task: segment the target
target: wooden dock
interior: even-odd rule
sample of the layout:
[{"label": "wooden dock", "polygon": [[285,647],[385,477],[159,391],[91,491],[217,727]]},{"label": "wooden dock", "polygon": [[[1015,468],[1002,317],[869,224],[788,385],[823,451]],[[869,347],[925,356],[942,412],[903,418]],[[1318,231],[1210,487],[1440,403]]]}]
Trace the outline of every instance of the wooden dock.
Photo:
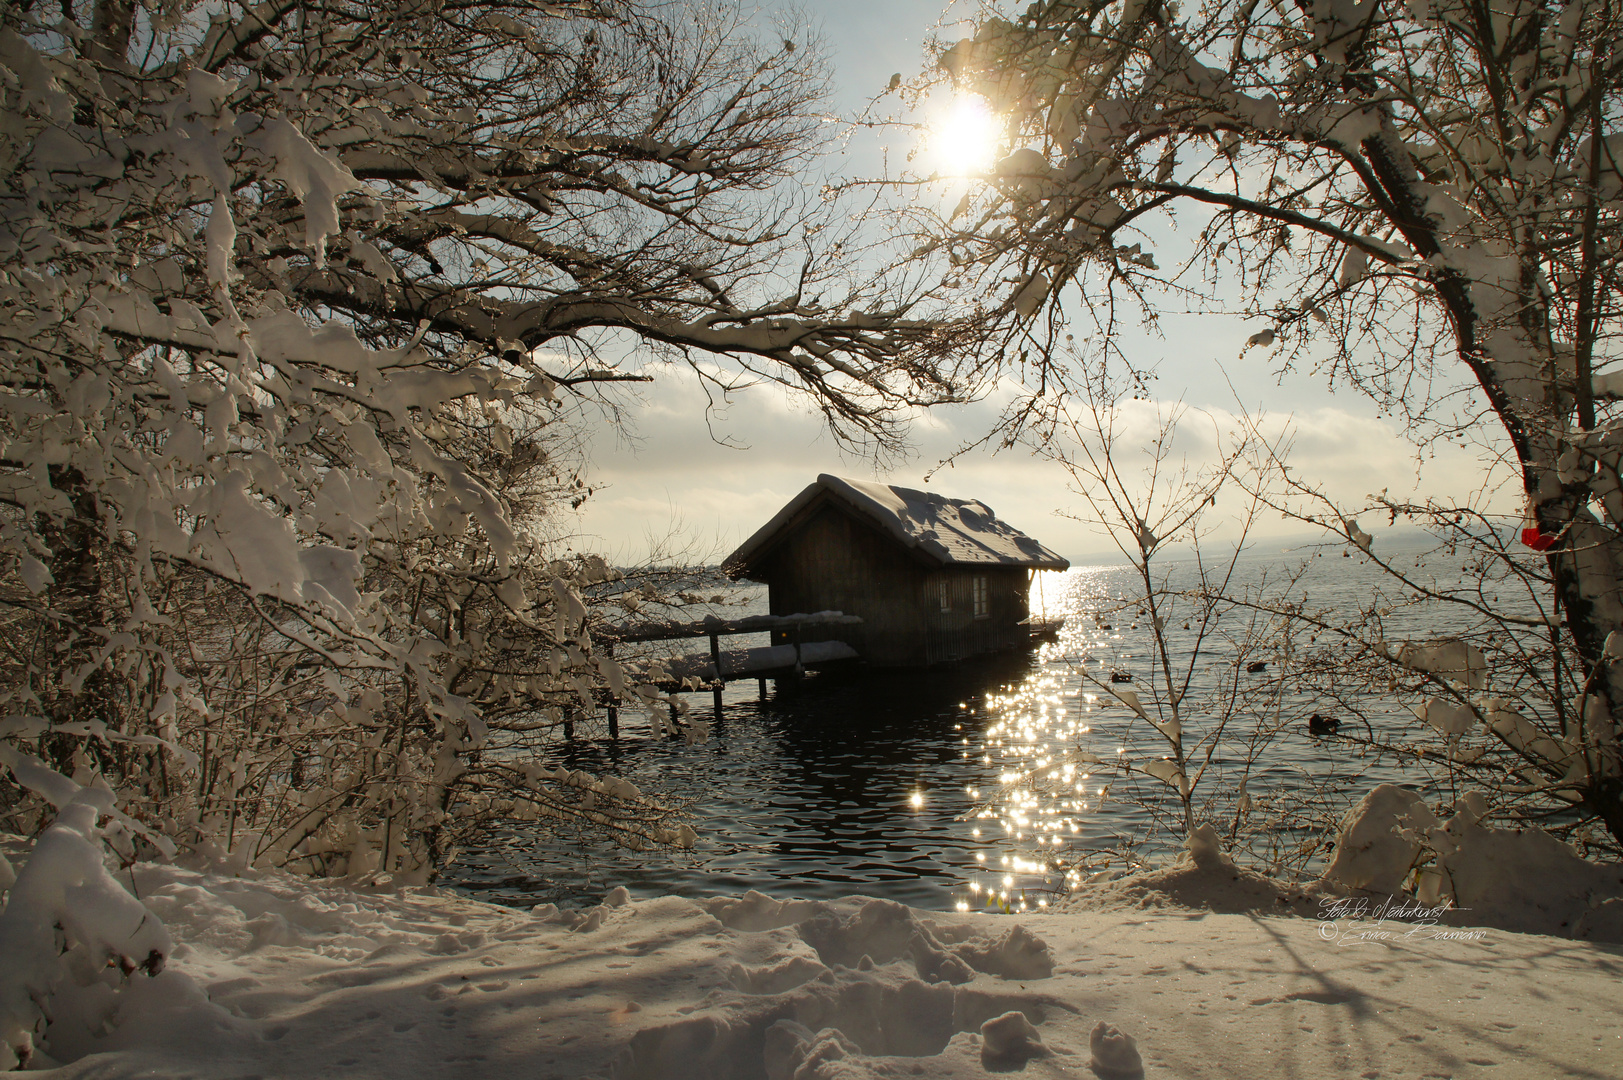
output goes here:
[{"label": "wooden dock", "polygon": [[[643,672],[654,674],[656,683],[670,692],[681,692],[697,681],[712,692],[715,714],[720,717],[725,683],[742,678],[755,678],[764,697],[766,679],[799,679],[809,670],[859,659],[857,651],[841,641],[801,642],[806,628],[862,624],[862,619],[835,610],[806,614],[762,615],[726,620],[711,615],[700,621],[609,625],[595,630],[593,637],[606,644],[611,657],[617,644],[709,638],[709,651],[649,661]],[[720,638],[744,634],[785,632],[792,640],[782,645],[722,650]],[[609,707],[610,737],[618,737],[618,705],[612,701]]]},{"label": "wooden dock", "polygon": [[1064,616],[1032,616],[1019,624],[1027,629],[1029,642],[1056,642],[1065,622]]}]

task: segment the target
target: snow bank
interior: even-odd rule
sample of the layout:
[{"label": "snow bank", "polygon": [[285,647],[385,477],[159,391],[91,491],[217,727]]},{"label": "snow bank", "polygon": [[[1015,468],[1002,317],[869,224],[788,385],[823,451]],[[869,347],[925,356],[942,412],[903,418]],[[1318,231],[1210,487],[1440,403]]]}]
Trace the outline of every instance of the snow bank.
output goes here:
[{"label": "snow bank", "polygon": [[50,1020],[62,1041],[70,1041],[106,1025],[125,1000],[132,974],[160,975],[172,946],[164,927],[107,871],[98,817],[110,811],[113,797],[104,787],[79,788],[59,802],[57,818],[38,840],[20,874],[6,864],[7,903],[0,913],[0,958],[5,959],[0,981],[0,1070],[30,1064],[36,1057],[35,1037]]},{"label": "snow bank", "polygon": [[1082,911],[1119,913],[1138,912],[1195,911],[1239,915],[1287,915],[1318,917],[1323,899],[1343,897],[1347,891],[1331,883],[1317,882],[1299,887],[1235,865],[1221,849],[1219,838],[1210,824],[1202,824],[1186,844],[1190,854],[1161,869],[1078,885],[1058,907],[1061,912],[1075,913]]},{"label": "snow bank", "polygon": [[876,1080],[881,1077],[1152,1077],[1427,1076],[1525,1078],[1623,1073],[1623,1047],[1614,1020],[1623,1010],[1614,950],[1591,943],[1508,933],[1451,940],[1413,929],[1388,941],[1326,935],[1324,926],[1360,923],[1274,913],[1320,900],[1236,868],[1197,843],[1194,859],[1152,875],[1090,887],[1059,914],[1021,919],[924,912],[869,898],[814,902],[765,896],[638,899],[619,889],[590,911],[507,910],[427,888],[377,896],[271,873],[244,876],[144,863],[127,880],[177,943],[161,975],[129,980],[98,1026],[82,1023],[100,991],[59,989],[43,1052],[64,1063],[50,1075],[78,1080],[152,1076],[581,1078],[683,1080]]},{"label": "snow bank", "polygon": [[[134,874],[157,934],[167,922],[179,940],[173,968],[150,986],[129,984],[122,1008],[104,1011],[100,1028],[62,1022],[85,1011],[74,996],[59,994],[40,1061],[66,1061],[59,1075],[98,1077],[248,1070],[263,1076],[312,1076],[381,1065],[407,1076],[465,1074],[711,1078],[808,1075],[805,1064],[856,1057],[938,1056],[956,1036],[976,1062],[981,1026],[998,1018],[996,1059],[1021,1057],[1007,1017],[1019,1014],[1035,1024],[1066,1005],[1009,980],[1048,978],[1054,964],[1045,944],[1022,927],[997,920],[946,923],[883,900],[786,904],[758,894],[700,904],[672,897],[634,903],[622,888],[590,912],[561,912],[550,904],[520,913],[429,890],[374,896],[275,874],[238,877],[146,864]],[[26,866],[6,917],[25,911]]]},{"label": "snow bank", "polygon": [[1413,900],[1444,925],[1497,927],[1523,932],[1623,944],[1623,865],[1588,862],[1569,846],[1542,831],[1493,828],[1482,825],[1488,806],[1480,794],[1467,794],[1450,820],[1441,824],[1416,793],[1393,785],[1381,785],[1367,794],[1342,820],[1335,852],[1320,888],[1389,897],[1403,890],[1417,869]]},{"label": "snow bank", "polygon": [[1326,880],[1344,885],[1349,888],[1391,893],[1398,892],[1421,850],[1427,830],[1439,823],[1417,793],[1391,784],[1383,784],[1365,794],[1357,804],[1344,815],[1338,834],[1333,858],[1324,876]]},{"label": "snow bank", "polygon": [[1569,846],[1543,832],[1487,828],[1459,816],[1444,829],[1433,833],[1432,842],[1441,849],[1435,866],[1422,877],[1419,898],[1424,903],[1449,902],[1459,913],[1451,920],[1460,925],[1507,926],[1526,932],[1623,944],[1623,866],[1582,861]]},{"label": "snow bank", "polygon": [[[103,863],[96,788],[74,797],[22,865],[0,917],[0,1002],[8,1044],[64,1079],[175,1076],[595,1077],[604,1080],[865,1080],[901,1076],[980,1078],[1018,1072],[1035,1077],[1440,1075],[1502,1078],[1623,1072],[1623,986],[1615,977],[1615,949],[1594,940],[1623,940],[1621,871],[1584,862],[1549,837],[1482,827],[1483,803],[1472,798],[1443,826],[1409,792],[1391,786],[1374,790],[1343,822],[1332,878],[1300,889],[1234,866],[1209,824],[1196,828],[1176,866],[1079,889],[1054,914],[1023,919],[924,912],[877,898],[807,901],[751,892],[739,897],[637,899],[620,887],[592,910],[502,909],[429,888],[372,894],[288,875],[141,864],[115,878]],[[1422,849],[1435,857],[1418,897],[1378,897],[1350,882],[1400,882]],[[1592,941],[1453,926],[1483,919]]]}]

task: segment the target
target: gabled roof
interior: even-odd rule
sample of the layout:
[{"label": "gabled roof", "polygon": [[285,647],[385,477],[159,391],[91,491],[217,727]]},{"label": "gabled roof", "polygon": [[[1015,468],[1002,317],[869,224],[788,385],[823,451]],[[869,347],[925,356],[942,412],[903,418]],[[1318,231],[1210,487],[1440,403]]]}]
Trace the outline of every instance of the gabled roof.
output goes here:
[{"label": "gabled roof", "polygon": [[989,506],[974,500],[951,499],[936,493],[822,474],[746,541],[723,564],[724,571],[733,578],[744,577],[813,504],[821,500],[833,501],[895,539],[901,546],[937,565],[986,565],[1058,570],[1068,569],[1069,562],[1025,534],[997,519]]}]

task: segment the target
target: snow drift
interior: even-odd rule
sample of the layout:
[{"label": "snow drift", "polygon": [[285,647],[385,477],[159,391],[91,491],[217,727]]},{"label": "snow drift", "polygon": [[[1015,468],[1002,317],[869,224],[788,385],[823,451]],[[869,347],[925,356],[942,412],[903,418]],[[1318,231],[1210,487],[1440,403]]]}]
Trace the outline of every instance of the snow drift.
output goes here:
[{"label": "snow drift", "polygon": [[[1327,882],[1299,890],[1232,865],[1207,830],[1191,843],[1191,858],[1158,872],[1082,888],[1054,914],[1024,919],[925,912],[869,897],[817,902],[766,896],[638,899],[618,888],[589,911],[508,910],[426,887],[378,894],[277,873],[140,863],[114,881],[83,862],[92,823],[70,813],[22,864],[0,924],[8,944],[71,864],[97,885],[79,941],[101,941],[140,907],[141,942],[169,957],[150,977],[120,966],[71,970],[48,989],[19,992],[22,967],[0,970],[7,1000],[40,1004],[31,1065],[76,1080],[145,1076],[601,1078],[605,1080],[876,1080],[881,1077],[1156,1077],[1435,1075],[1506,1078],[1618,1074],[1623,1059],[1615,1018],[1623,1008],[1614,947],[1510,931],[1457,931],[1404,910],[1353,905],[1363,894]],[[1367,812],[1346,833],[1377,828]],[[111,902],[98,890],[110,880],[123,896]]]}]

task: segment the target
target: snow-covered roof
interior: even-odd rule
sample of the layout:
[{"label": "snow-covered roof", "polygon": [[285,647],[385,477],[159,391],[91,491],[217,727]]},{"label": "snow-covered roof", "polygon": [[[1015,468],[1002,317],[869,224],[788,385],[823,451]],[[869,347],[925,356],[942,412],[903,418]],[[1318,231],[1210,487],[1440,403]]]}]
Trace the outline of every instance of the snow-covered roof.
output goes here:
[{"label": "snow-covered roof", "polygon": [[900,545],[913,550],[942,565],[992,565],[1057,570],[1068,569],[1069,562],[1026,534],[997,519],[992,509],[978,501],[949,498],[937,493],[821,474],[733,553],[724,563],[724,569],[733,578],[744,576],[757,559],[773,546],[785,528],[816,500],[829,497],[894,538]]}]

